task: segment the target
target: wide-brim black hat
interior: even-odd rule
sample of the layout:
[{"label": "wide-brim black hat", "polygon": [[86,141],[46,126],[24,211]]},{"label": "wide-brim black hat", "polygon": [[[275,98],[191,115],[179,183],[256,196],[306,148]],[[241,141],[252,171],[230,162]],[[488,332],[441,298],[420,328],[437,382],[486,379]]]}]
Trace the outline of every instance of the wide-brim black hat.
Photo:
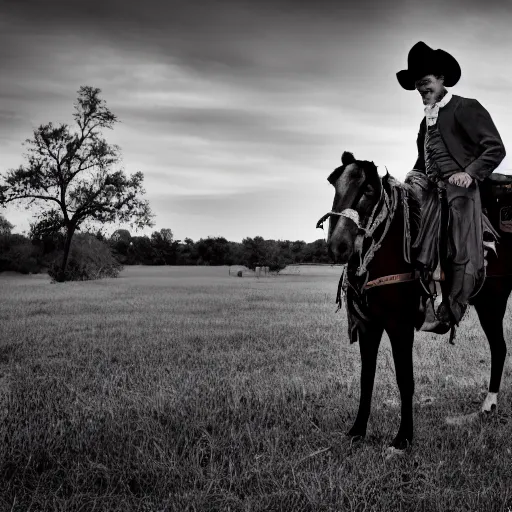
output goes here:
[{"label": "wide-brim black hat", "polygon": [[408,69],[399,71],[396,75],[399,82],[402,87],[407,90],[414,90],[416,81],[425,76],[431,74],[444,76],[444,85],[447,87],[452,87],[458,82],[461,76],[461,69],[456,59],[446,51],[440,49],[434,50],[423,42],[421,41],[413,46],[408,55]]}]

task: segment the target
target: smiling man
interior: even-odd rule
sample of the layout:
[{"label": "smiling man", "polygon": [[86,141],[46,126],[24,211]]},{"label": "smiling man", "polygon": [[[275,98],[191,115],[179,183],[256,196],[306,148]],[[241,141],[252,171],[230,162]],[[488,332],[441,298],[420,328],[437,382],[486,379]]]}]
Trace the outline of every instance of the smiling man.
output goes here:
[{"label": "smiling man", "polygon": [[434,272],[439,263],[447,279],[441,283],[443,299],[437,311],[437,320],[424,329],[443,334],[459,323],[467,307],[469,299],[482,283],[485,276],[484,247],[484,230],[496,235],[482,211],[478,183],[490,175],[505,157],[505,150],[502,140],[488,112],[478,101],[450,94],[446,88],[456,85],[461,75],[461,68],[453,56],[441,49],[434,50],[423,42],[418,42],[410,51],[408,57],[408,69],[397,72],[397,78],[403,89],[419,91],[424,107],[424,114],[417,139],[418,159],[405,180],[413,185],[422,199],[422,221],[419,234],[414,246],[417,251],[417,262],[419,267],[427,272]]}]

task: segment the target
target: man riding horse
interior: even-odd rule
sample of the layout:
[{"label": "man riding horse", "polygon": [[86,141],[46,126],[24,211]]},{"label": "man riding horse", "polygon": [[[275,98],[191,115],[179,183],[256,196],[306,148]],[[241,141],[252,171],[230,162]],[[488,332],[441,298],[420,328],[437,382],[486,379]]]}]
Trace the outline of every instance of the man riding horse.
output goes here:
[{"label": "man riding horse", "polygon": [[397,73],[398,82],[405,90],[418,90],[423,100],[425,116],[421,123],[417,140],[418,157],[413,170],[407,174],[406,181],[417,191],[422,203],[422,218],[419,234],[415,243],[417,266],[431,277],[440,267],[446,278],[441,284],[443,299],[436,312],[436,320],[423,329],[442,334],[447,332],[460,322],[471,296],[479,290],[485,278],[484,237],[494,239],[497,235],[482,211],[478,184],[492,173],[504,158],[505,150],[502,140],[488,112],[478,101],[451,94],[445,87],[453,87],[460,79],[461,69],[455,58],[441,49],[434,50],[420,40],[410,51],[408,57],[408,68]]}]

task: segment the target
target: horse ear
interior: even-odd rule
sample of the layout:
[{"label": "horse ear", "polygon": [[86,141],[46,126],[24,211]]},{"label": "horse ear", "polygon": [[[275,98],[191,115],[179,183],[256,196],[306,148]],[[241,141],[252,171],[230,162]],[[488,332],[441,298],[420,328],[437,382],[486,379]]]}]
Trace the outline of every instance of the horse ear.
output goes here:
[{"label": "horse ear", "polygon": [[344,166],[346,166],[356,161],[354,155],[351,153],[346,151],[342,154],[341,161]]}]

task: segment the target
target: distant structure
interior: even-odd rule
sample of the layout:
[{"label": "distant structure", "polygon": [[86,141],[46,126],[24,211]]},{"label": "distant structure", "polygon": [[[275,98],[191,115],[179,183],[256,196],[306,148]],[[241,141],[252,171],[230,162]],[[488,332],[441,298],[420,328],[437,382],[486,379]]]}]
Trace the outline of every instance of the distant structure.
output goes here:
[{"label": "distant structure", "polygon": [[243,265],[233,265],[229,267],[229,275],[236,277],[254,277],[258,278],[263,277],[292,276],[314,276],[329,275],[340,276],[344,266],[336,264],[306,263],[299,264],[291,264],[279,271],[270,272],[269,266],[258,266],[253,270]]},{"label": "distant structure", "polygon": [[247,267],[243,265],[232,265],[231,267],[230,265],[228,272],[230,276],[241,277],[245,277],[249,276],[252,277],[256,274],[251,270]]},{"label": "distant structure", "polygon": [[270,274],[269,267],[267,266],[258,266],[256,267],[255,268],[255,273],[256,277],[265,277],[269,275]]},{"label": "distant structure", "polygon": [[324,264],[318,263],[310,264],[304,263],[302,264],[294,264],[288,265],[283,269],[279,271],[279,275],[301,275],[305,276],[310,275],[340,275],[343,267],[343,265]]},{"label": "distant structure", "polygon": [[272,275],[270,272],[269,266],[258,266],[253,270],[251,270],[247,267],[243,265],[233,265],[229,267],[228,272],[230,276],[245,277],[268,277]]}]

